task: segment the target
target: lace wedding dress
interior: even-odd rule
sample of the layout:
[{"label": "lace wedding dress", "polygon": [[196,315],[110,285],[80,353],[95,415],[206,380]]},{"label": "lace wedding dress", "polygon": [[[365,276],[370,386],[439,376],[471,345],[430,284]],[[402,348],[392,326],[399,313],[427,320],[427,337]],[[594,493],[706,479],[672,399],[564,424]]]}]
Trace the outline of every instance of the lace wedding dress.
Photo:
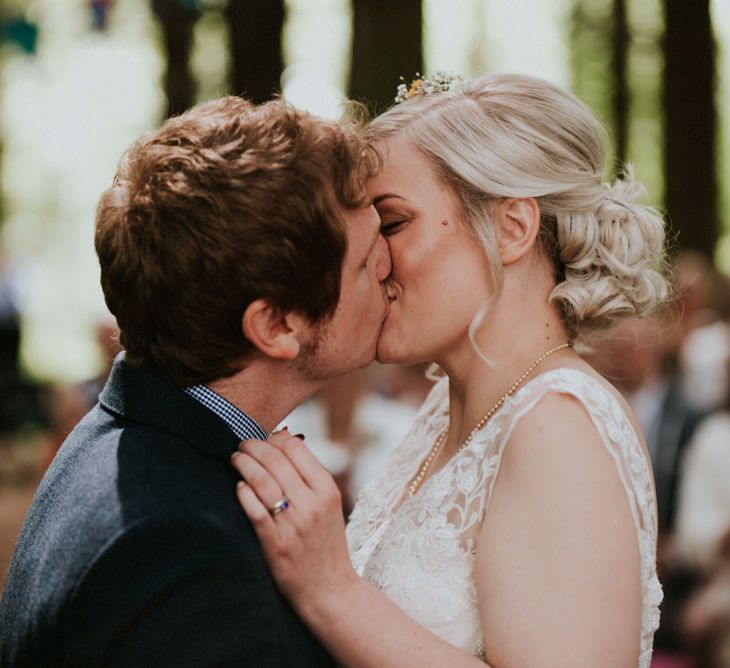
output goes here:
[{"label": "lace wedding dress", "polygon": [[411,430],[398,447],[385,474],[362,490],[348,527],[348,542],[354,567],[360,575],[378,587],[415,620],[449,643],[484,659],[484,644],[476,599],[474,572],[477,535],[492,493],[504,448],[517,421],[547,393],[566,393],[581,401],[614,459],[629,501],[636,528],[640,556],[643,605],[639,668],[649,668],[653,638],[659,622],[659,604],[663,596],[656,572],[656,509],[651,472],[632,426],[616,398],[596,379],[578,370],[564,368],[541,373],[516,392],[474,437],[471,443],[428,479],[414,496],[401,502],[404,492],[435,440],[448,424],[448,380],[441,379],[430,393]]}]

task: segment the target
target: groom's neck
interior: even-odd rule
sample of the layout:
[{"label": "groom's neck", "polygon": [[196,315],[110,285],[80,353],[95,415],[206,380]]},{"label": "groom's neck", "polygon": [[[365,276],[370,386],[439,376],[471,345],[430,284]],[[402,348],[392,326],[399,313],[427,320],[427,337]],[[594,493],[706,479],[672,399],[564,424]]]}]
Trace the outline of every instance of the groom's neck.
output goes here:
[{"label": "groom's neck", "polygon": [[265,360],[254,360],[245,369],[229,377],[207,383],[208,387],[251,417],[267,432],[271,432],[297,406],[319,389],[321,383],[303,378],[287,364]]}]

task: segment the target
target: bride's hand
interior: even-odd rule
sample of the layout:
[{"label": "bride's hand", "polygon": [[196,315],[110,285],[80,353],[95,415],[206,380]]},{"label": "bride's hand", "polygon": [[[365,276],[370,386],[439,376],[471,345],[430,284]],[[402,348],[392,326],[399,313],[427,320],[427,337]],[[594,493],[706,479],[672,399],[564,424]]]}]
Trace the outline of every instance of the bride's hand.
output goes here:
[{"label": "bride's hand", "polygon": [[[332,478],[301,440],[282,430],[264,441],[254,439],[243,442],[231,460],[244,479],[238,484],[237,495],[257,534],[270,569],[280,589],[296,607],[305,602],[309,606],[330,595],[342,595],[343,591],[357,576],[351,565],[346,542],[340,492]],[[277,504],[284,507],[276,513]]]}]

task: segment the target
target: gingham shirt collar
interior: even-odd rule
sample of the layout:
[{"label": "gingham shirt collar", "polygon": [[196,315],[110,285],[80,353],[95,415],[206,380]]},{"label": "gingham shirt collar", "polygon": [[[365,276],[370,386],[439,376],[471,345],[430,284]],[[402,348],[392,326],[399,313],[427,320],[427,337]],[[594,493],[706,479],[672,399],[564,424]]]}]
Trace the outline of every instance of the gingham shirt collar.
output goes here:
[{"label": "gingham shirt collar", "polygon": [[265,440],[268,436],[267,432],[250,416],[204,385],[197,385],[183,389],[186,393],[196,399],[223,420],[240,440],[254,438]]}]

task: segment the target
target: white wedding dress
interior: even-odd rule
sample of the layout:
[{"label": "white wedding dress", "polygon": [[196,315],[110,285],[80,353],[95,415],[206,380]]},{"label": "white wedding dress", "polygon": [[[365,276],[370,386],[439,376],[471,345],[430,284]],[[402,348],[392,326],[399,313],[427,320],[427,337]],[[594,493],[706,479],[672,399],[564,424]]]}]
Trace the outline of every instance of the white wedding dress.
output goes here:
[{"label": "white wedding dress", "polygon": [[663,596],[656,572],[656,507],[651,471],[631,424],[618,401],[598,380],[580,371],[566,368],[541,373],[516,392],[474,437],[470,444],[427,480],[415,495],[401,503],[405,490],[435,441],[448,424],[448,380],[441,379],[430,393],[408,435],[397,448],[384,475],[363,488],[348,526],[348,542],[354,567],[360,575],[378,587],[415,620],[448,642],[484,659],[484,644],[489,645],[489,637],[483,639],[475,591],[474,570],[477,535],[492,493],[504,448],[517,421],[547,393],[564,393],[576,397],[585,407],[613,458],[630,503],[640,552],[643,605],[639,668],[649,668],[653,638],[659,622],[659,604]]}]

